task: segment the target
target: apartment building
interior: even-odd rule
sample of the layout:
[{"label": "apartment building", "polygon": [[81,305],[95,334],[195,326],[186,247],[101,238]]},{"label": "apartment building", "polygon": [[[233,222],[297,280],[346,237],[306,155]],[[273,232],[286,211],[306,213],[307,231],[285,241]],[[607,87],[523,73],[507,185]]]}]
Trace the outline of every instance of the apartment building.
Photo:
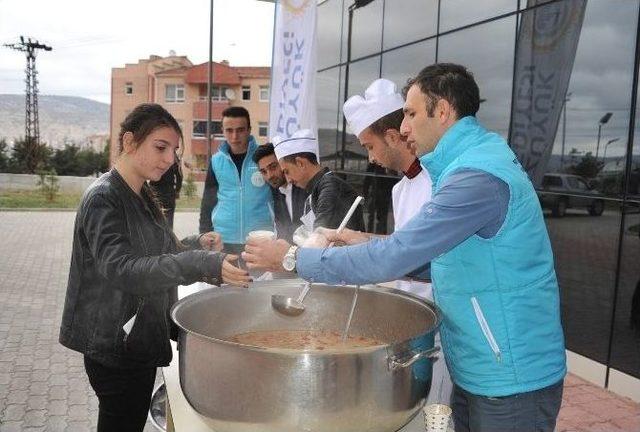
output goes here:
[{"label": "apartment building", "polygon": [[[204,180],[207,164],[207,141],[206,137],[208,64],[193,65],[186,56],[177,56],[172,52],[168,57],[153,56],[112,70],[111,111],[111,131],[112,142],[110,159],[112,164],[118,155],[117,142],[120,124],[131,110],[140,103],[151,102],[162,104],[177,119],[183,131],[185,148],[184,152],[185,172],[191,171],[197,180]],[[251,113],[252,133],[262,144],[268,140],[268,131],[270,67],[234,67],[225,61],[213,63],[212,110],[212,153],[216,152],[219,145],[223,141],[221,126],[221,112],[229,106],[243,106]]]}]

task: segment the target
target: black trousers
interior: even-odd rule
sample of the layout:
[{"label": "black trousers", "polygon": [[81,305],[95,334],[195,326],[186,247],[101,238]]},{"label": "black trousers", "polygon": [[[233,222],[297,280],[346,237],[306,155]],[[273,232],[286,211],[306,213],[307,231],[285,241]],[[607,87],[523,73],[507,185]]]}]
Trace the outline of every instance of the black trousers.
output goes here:
[{"label": "black trousers", "polygon": [[156,372],[156,368],[134,369],[120,369],[107,367],[85,356],[84,361],[86,371],[91,385],[99,400],[99,412],[97,432],[142,432],[145,425],[150,404]]}]

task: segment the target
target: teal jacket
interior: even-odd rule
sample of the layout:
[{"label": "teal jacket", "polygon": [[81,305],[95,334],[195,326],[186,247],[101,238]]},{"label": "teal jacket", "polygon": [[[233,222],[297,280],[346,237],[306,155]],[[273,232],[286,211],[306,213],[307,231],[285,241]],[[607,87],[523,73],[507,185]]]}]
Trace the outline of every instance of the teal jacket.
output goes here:
[{"label": "teal jacket", "polygon": [[225,141],[211,159],[211,165],[218,183],[217,203],[212,212],[211,219],[215,231],[221,234],[224,243],[239,244],[244,244],[247,234],[254,230],[273,230],[273,221],[272,198],[270,189],[263,179],[256,164],[252,158],[254,153],[258,146],[255,140],[251,135],[247,151],[242,166],[242,175],[239,176],[238,170],[229,153],[230,149],[229,144]]},{"label": "teal jacket", "polygon": [[454,382],[471,393],[495,397],[530,391],[551,385],[562,379],[566,373],[564,338],[560,320],[559,289],[556,277],[551,246],[539,202],[532,184],[516,157],[502,137],[483,128],[474,117],[465,117],[452,126],[443,136],[434,150],[420,159],[432,177],[434,194],[451,172],[465,168],[484,171],[501,179],[509,186],[510,200],[504,223],[496,235],[487,239],[474,235],[431,261],[431,273],[435,298],[444,315],[441,335],[448,366]]}]

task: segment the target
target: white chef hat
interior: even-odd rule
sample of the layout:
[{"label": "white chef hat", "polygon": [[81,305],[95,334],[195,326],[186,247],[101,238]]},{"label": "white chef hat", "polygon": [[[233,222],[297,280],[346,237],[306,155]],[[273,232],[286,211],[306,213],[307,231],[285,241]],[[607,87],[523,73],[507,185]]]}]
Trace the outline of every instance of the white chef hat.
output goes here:
[{"label": "white chef hat", "polygon": [[385,79],[376,79],[367,89],[363,97],[359,95],[355,95],[349,98],[343,105],[343,111],[346,119],[355,135],[358,136],[362,131],[381,118],[403,107],[404,103],[403,97],[398,93],[396,84],[389,80]]},{"label": "white chef hat", "polygon": [[318,158],[319,151],[318,140],[309,129],[300,129],[292,134],[292,136],[284,139],[278,136],[272,138],[272,142],[274,146],[275,155],[278,160],[290,155],[300,153],[307,152],[315,154]]}]

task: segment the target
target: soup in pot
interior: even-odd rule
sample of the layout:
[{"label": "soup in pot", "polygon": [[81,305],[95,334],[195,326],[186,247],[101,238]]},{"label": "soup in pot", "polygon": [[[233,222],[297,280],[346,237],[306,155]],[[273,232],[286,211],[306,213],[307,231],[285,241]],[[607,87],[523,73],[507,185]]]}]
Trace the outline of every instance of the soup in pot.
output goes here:
[{"label": "soup in pot", "polygon": [[346,341],[342,342],[342,335],[336,331],[287,330],[271,330],[267,331],[257,331],[238,334],[228,338],[229,341],[247,345],[269,348],[279,348],[303,350],[349,349],[385,345],[385,342],[370,337],[354,335],[349,335]]}]

